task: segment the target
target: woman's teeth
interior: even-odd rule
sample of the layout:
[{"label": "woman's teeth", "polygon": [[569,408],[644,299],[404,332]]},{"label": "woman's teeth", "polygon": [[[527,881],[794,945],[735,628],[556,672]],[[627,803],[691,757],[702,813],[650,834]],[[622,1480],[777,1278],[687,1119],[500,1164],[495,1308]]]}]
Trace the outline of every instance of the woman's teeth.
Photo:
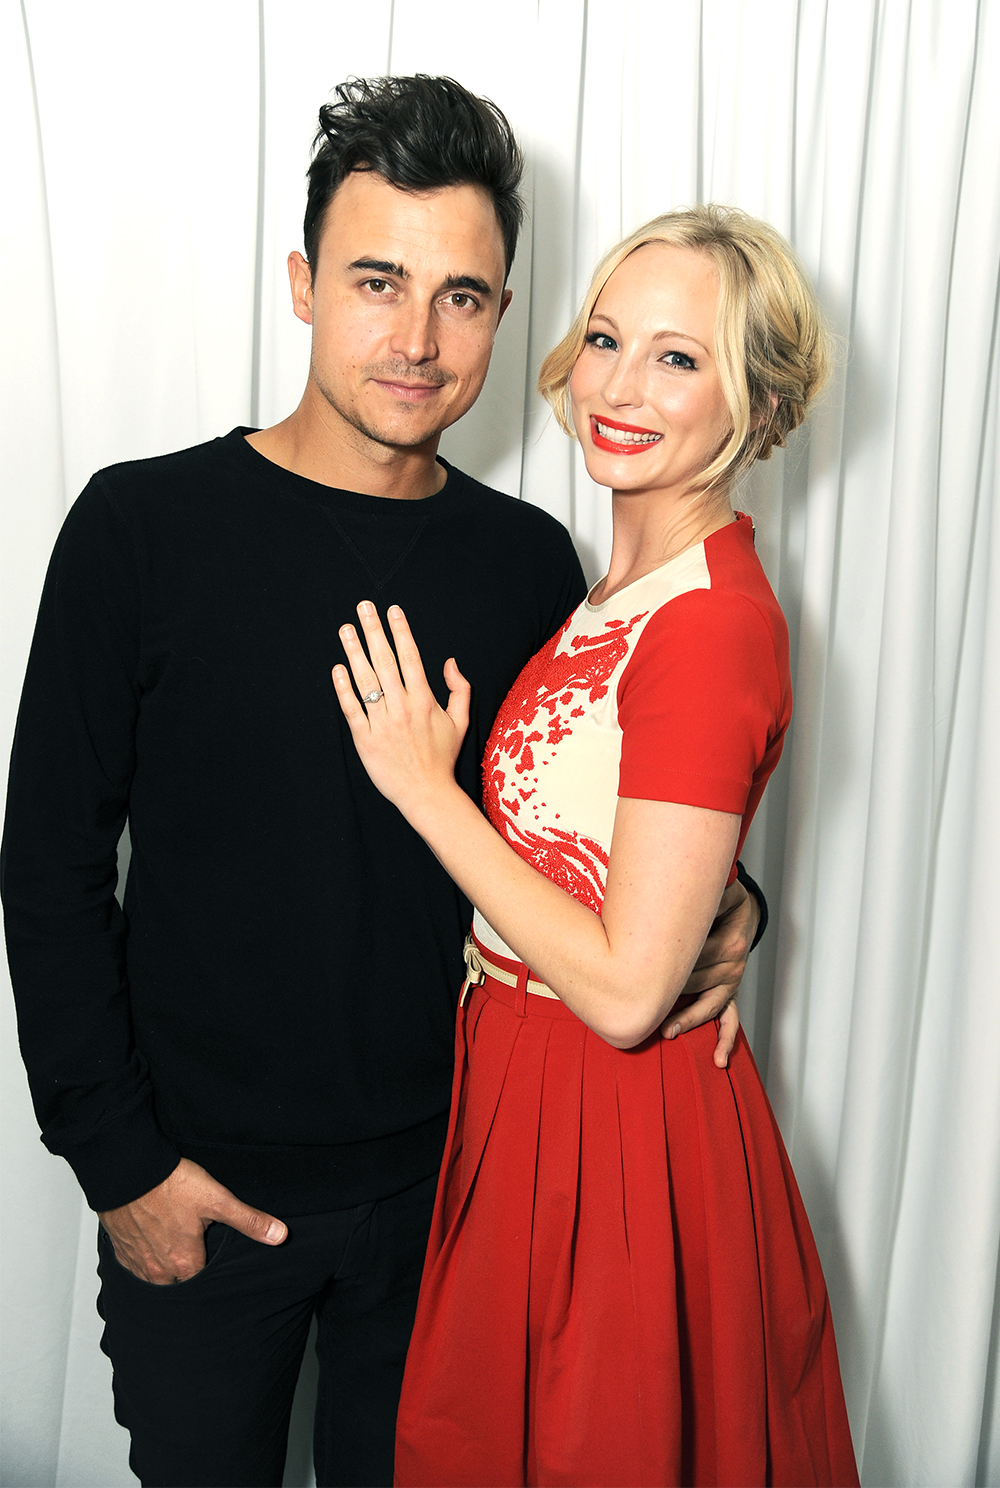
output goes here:
[{"label": "woman's teeth", "polygon": [[599,421],[595,421],[598,434],[610,442],[621,444],[635,443],[640,444],[648,444],[657,442],[663,437],[656,433],[634,433],[603,424]]}]

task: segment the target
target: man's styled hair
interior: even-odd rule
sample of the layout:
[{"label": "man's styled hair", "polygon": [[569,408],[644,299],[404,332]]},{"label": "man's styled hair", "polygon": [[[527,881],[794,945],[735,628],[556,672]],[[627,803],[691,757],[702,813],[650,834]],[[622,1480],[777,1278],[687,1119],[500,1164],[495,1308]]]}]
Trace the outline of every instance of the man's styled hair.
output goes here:
[{"label": "man's styled hair", "polygon": [[495,104],[474,95],[451,78],[420,74],[408,77],[352,78],[336,87],[337,101],[320,107],[319,128],[313,142],[314,155],[308,172],[308,196],[303,228],[306,259],[315,268],[326,209],[339,186],[353,171],[373,171],[397,188],[414,192],[464,185],[479,186],[491,196],[504,240],[506,274],[510,272],[524,209],[518,190],[524,167],[523,157],[507,119]]}]

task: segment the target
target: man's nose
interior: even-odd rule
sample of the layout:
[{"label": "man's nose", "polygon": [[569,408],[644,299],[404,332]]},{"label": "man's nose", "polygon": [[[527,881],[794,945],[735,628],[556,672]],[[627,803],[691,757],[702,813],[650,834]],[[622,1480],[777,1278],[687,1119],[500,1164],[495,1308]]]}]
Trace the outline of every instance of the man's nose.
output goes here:
[{"label": "man's nose", "polygon": [[411,302],[401,307],[394,324],[391,345],[392,352],[414,365],[436,358],[438,350],[436,340],[432,308]]}]

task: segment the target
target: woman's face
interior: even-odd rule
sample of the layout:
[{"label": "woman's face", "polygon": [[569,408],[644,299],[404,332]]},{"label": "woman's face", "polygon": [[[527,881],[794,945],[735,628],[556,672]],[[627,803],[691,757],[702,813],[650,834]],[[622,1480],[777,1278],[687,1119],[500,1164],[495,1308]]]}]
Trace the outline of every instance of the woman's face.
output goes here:
[{"label": "woman's face", "polygon": [[717,271],[710,258],[699,250],[652,242],[634,251],[611,275],[596,301],[588,326],[587,340],[572,371],[569,383],[574,423],[591,478],[619,492],[669,491],[681,496],[688,492],[729,435],[732,425],[714,357],[714,333],[719,284]]}]

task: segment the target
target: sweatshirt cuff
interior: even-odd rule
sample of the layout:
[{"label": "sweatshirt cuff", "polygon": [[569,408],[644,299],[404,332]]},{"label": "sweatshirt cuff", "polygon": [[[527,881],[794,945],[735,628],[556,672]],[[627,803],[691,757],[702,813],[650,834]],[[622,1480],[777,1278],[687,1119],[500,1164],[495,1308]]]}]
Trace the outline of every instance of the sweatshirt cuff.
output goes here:
[{"label": "sweatshirt cuff", "polygon": [[107,1122],[87,1140],[72,1144],[61,1142],[50,1149],[65,1157],[73,1169],[91,1208],[99,1212],[120,1207],[142,1196],[167,1178],[177,1165],[181,1155],[160,1129],[153,1112],[151,1100],[147,1098],[137,1107]]},{"label": "sweatshirt cuff", "polygon": [[738,881],[757,899],[760,912],[760,916],[755,936],[748,951],[753,951],[759,943],[767,928],[769,916],[767,903],[761,888],[745,869],[742,863],[738,861],[736,865]]}]

